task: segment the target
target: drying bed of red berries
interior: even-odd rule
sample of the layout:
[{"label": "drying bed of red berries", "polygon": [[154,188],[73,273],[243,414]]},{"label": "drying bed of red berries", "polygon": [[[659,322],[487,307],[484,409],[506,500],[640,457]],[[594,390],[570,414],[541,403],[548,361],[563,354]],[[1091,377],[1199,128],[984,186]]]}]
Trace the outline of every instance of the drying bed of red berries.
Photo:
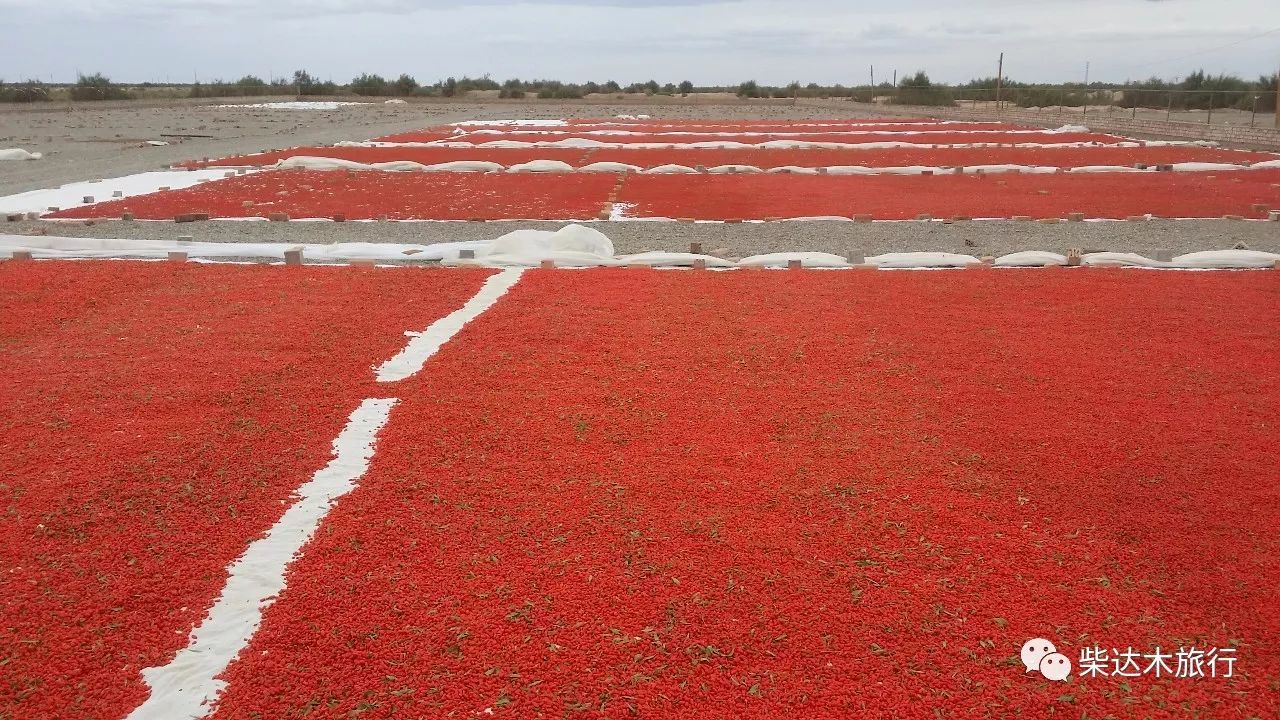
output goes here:
[{"label": "drying bed of red berries", "polygon": [[1157,165],[1190,162],[1244,163],[1277,159],[1273,154],[1216,148],[1186,147],[1002,148],[958,148],[954,147],[876,150],[830,150],[812,149],[790,150],[673,149],[669,150],[623,149],[574,150],[570,149],[502,149],[398,146],[394,147],[306,147],[220,159],[206,163],[197,160],[181,167],[266,166],[294,156],[328,157],[369,164],[408,160],[426,165],[456,161],[489,161],[508,166],[535,160],[563,161],[576,168],[598,162],[620,162],[648,169],[671,163],[688,166],[750,165],[767,169],[787,166],[812,167],[859,165],[870,167],[914,166],[956,167],[996,164],[1012,164],[1060,167]]},{"label": "drying bed of red berries", "polygon": [[[682,273],[608,268],[581,272],[530,270],[513,291],[406,382],[369,472],[327,517],[250,646],[224,676],[230,683],[214,717],[862,717],[1274,717],[1280,710],[1280,622],[1274,589],[1280,584],[1280,498],[1275,479],[1275,429],[1280,421],[1280,347],[1271,314],[1280,302],[1280,272],[1170,273],[1112,270]],[[1238,659],[1233,679],[1081,678],[1056,683],[1023,671],[1018,650],[1031,637],[1046,637],[1074,661],[1083,647],[1235,647]]]},{"label": "drying bed of red berries", "polygon": [[49,215],[55,218],[111,218],[132,211],[137,219],[170,219],[185,213],[207,213],[215,217],[268,217],[281,211],[292,218],[327,218],[340,214],[348,220],[386,219],[399,220],[597,219],[617,180],[609,174],[569,174],[550,177],[525,174],[411,173],[279,170],[234,177],[187,188],[75,208]]},{"label": "drying bed of red berries", "polygon": [[592,152],[588,162],[622,162],[648,168],[666,164],[710,167],[733,164],[750,165],[766,169],[785,166],[818,167],[859,165],[868,167],[921,166],[950,167],[1002,164],[1072,167],[1099,165],[1131,166],[1137,163],[1152,165],[1192,162],[1244,163],[1278,159],[1274,154],[1196,147],[1143,147],[1133,148],[1103,146],[1088,148],[960,148],[954,147],[872,150],[825,150],[821,149],[779,150],[654,150],[602,149]]},{"label": "drying bed of red berries", "polygon": [[915,219],[924,212],[935,217],[1063,217],[1076,211],[1092,218],[1122,218],[1148,214],[1158,217],[1266,217],[1252,206],[1280,207],[1280,169],[1211,173],[934,175],[930,176],[816,176],[769,174],[711,175],[632,175],[617,191],[613,174],[551,174],[396,173],[324,171],[268,171],[175,190],[63,210],[49,217],[65,219],[112,218],[129,211],[139,219],[165,220],[187,213],[207,213],[215,217],[267,217],[281,212],[294,219],[342,216],[349,220],[374,219],[407,220],[596,219],[615,191],[628,216],[707,220],[762,220],[812,216],[852,216],[862,214],[885,220]]},{"label": "drying bed of red berries", "polygon": [[488,275],[485,271],[399,270],[99,262],[0,262],[0,572],[0,718],[122,718],[147,696],[139,670],[168,662],[222,589],[228,564],[280,517],[294,490],[329,461],[334,440],[363,398],[381,396],[371,369],[404,347],[404,330],[421,329],[466,302]]},{"label": "drying bed of red berries", "polygon": [[756,174],[699,176],[636,175],[628,178],[619,195],[628,216],[686,218],[699,220],[787,218],[801,216],[849,216],[863,214],[886,220],[916,219],[922,212],[940,218],[959,216],[1061,218],[1078,211],[1088,217],[1120,219],[1148,214],[1158,217],[1219,217],[1231,215],[1261,219],[1267,216],[1252,206],[1280,207],[1280,170],[1178,173],[1031,174],[902,176],[827,176]]}]

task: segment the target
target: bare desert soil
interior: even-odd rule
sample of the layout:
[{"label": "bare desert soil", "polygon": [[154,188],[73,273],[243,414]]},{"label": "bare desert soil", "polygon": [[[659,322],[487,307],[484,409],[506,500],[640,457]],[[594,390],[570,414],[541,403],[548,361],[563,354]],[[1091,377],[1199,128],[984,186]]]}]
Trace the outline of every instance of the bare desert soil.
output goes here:
[{"label": "bare desert soil", "polygon": [[[851,116],[848,109],[795,107],[784,103],[668,104],[645,105],[600,103],[478,102],[384,104],[380,102],[329,110],[286,110],[245,107],[231,108],[177,101],[136,106],[128,103],[64,104],[55,107],[0,106],[0,148],[16,147],[45,154],[44,160],[0,164],[0,196],[83,180],[110,177],[164,168],[174,163],[195,158],[228,156],[282,148],[365,140],[374,137],[470,119],[609,117],[619,114],[650,114],[656,117],[687,118],[760,118],[793,119]],[[281,99],[224,100],[227,104],[277,101]],[[170,146],[152,147],[146,141],[169,141]]]}]

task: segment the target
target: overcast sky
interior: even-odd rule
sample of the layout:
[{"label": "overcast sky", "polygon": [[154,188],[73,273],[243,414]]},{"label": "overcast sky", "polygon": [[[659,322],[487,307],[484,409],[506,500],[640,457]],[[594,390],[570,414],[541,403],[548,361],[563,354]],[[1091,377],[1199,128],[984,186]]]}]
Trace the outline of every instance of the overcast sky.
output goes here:
[{"label": "overcast sky", "polygon": [[5,35],[0,47],[0,79],[73,80],[76,72],[102,72],[119,81],[187,81],[290,74],[299,67],[341,83],[364,71],[393,76],[406,71],[426,83],[454,75],[632,82],[693,80],[698,85],[735,84],[748,78],[775,85],[793,81],[854,84],[865,82],[874,63],[877,81],[922,68],[945,83],[995,75],[997,53],[1006,52],[1006,76],[1023,81],[1081,81],[1088,60],[1092,79],[1118,81],[1159,75],[1170,78],[1196,68],[1254,78],[1280,66],[1280,0],[759,0],[551,0],[446,2],[442,0],[0,0]]}]

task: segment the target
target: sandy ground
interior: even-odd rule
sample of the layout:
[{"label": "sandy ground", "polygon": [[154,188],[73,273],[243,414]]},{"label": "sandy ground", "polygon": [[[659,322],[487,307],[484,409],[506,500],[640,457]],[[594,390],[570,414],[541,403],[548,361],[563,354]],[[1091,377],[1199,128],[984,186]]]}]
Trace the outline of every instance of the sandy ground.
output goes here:
[{"label": "sandy ground", "polygon": [[[140,106],[123,103],[96,105],[83,103],[46,106],[0,105],[0,148],[17,147],[46,155],[40,161],[7,161],[0,165],[0,196],[51,187],[75,181],[112,177],[164,168],[176,162],[207,157],[220,157],[291,147],[360,140],[469,119],[609,117],[619,114],[644,114],[675,118],[764,118],[793,119],[849,116],[849,109],[793,107],[789,103],[653,105],[619,104],[476,102],[384,104],[380,102],[328,111],[308,111],[221,107],[175,102]],[[163,148],[145,144],[151,140],[173,143]],[[275,98],[228,101],[251,103]],[[207,135],[212,137],[171,137],[177,135]]]},{"label": "sandy ground", "polygon": [[[0,164],[0,194],[11,194],[81,180],[119,176],[159,168],[178,161],[372,137],[467,119],[607,117],[622,113],[666,118],[785,119],[867,117],[867,106],[794,106],[788,101],[642,105],[633,103],[477,102],[377,104],[327,111],[295,111],[218,107],[178,101],[168,103],[83,105],[42,108],[0,107],[0,147],[20,147],[47,155],[40,161],[11,161]],[[613,239],[620,254],[652,250],[687,250],[691,241],[727,257],[795,250],[835,252],[948,251],[995,255],[1030,249],[1062,251],[1071,248],[1149,253],[1157,248],[1178,252],[1230,248],[1241,242],[1251,249],[1280,252],[1280,223],[1207,220],[1175,221],[1040,224],[1008,221],[944,224],[915,222],[862,224],[833,222],[733,224],[614,222],[594,224]],[[558,228],[559,223],[254,223],[217,221],[176,226],[166,222],[96,222],[91,225],[38,221],[0,223],[0,233],[171,239],[187,234],[197,240],[228,242],[429,242],[494,238],[517,227]],[[149,147],[146,140],[171,140],[169,147]],[[164,135],[208,135],[212,137],[177,138]]]},{"label": "sandy ground", "polygon": [[[595,222],[589,224],[611,238],[619,255],[654,250],[687,251],[691,242],[701,242],[704,252],[735,259],[758,253],[805,250],[844,254],[857,249],[868,255],[894,251],[942,251],[995,256],[1030,249],[1064,252],[1070,248],[1135,252],[1149,256],[1157,249],[1169,249],[1176,254],[1207,249],[1229,249],[1241,242],[1249,249],[1280,253],[1280,223],[1212,220],[1156,220],[1145,222],[1094,222],[1045,225],[1036,222],[982,221],[945,224],[938,222],[880,222],[868,224],[830,221],[732,224],[657,222]],[[183,236],[206,242],[276,242],[285,243],[380,242],[423,243],[491,239],[517,228],[558,230],[564,223],[534,222],[359,222],[337,223],[323,222],[283,223],[215,221],[177,225],[171,222],[96,221],[92,224],[25,222],[0,224],[0,233],[175,240]]]}]

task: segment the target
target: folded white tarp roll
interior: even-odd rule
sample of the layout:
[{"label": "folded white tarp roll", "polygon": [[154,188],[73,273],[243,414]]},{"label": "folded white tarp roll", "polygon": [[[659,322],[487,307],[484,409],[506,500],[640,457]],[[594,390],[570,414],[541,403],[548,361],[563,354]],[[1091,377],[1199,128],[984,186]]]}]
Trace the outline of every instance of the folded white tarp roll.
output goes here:
[{"label": "folded white tarp roll", "polygon": [[1225,171],[1240,170],[1241,166],[1233,164],[1223,163],[1193,162],[1182,162],[1180,163],[1174,163],[1170,166],[1174,172],[1202,172]]},{"label": "folded white tarp roll", "polygon": [[977,258],[972,256],[952,253],[930,252],[911,252],[907,253],[890,253],[866,258],[866,262],[881,268],[892,269],[967,267],[982,262]]},{"label": "folded white tarp roll", "polygon": [[1174,258],[1170,265],[1174,267],[1188,269],[1225,269],[1270,268],[1280,261],[1280,254],[1258,251],[1234,250],[1203,251],[1181,255]]},{"label": "folded white tarp roll", "polygon": [[508,168],[508,172],[513,173],[570,173],[574,172],[574,167],[567,163],[561,161],[545,160],[535,160],[529,162],[513,165]]},{"label": "folded white tarp roll", "polygon": [[615,162],[596,162],[579,168],[577,172],[590,173],[637,173],[641,172],[645,169],[639,166]]},{"label": "folded white tarp roll", "polygon": [[[1144,169],[1128,166],[1078,166],[1067,169],[1067,172],[1074,173],[1132,173],[1151,172],[1155,170],[1154,168]],[[1237,167],[1234,169],[1241,169]]]},{"label": "folded white tarp roll", "polygon": [[37,160],[42,158],[42,153],[32,153],[20,148],[14,148],[10,149],[0,149],[0,160]]},{"label": "folded white tarp roll", "polygon": [[612,242],[603,232],[581,225],[571,224],[557,231],[519,230],[508,233],[493,241],[487,254],[511,256],[525,256],[531,259],[545,259],[554,257],[554,253],[565,252],[589,255],[605,259],[613,259],[615,252]]},{"label": "folded white tarp roll", "polygon": [[655,251],[619,257],[622,265],[648,265],[654,267],[692,267],[699,259],[709,268],[729,268],[736,267],[738,263],[718,257],[700,254]]},{"label": "folded white tarp roll", "polygon": [[1089,253],[1082,257],[1081,264],[1088,266],[1121,266],[1150,267],[1155,268],[1168,266],[1168,264],[1133,253],[1110,252]]},{"label": "folded white tarp roll", "polygon": [[706,171],[711,174],[756,174],[764,172],[761,168],[755,166],[745,165],[723,165],[710,168]]},{"label": "folded white tarp roll", "polygon": [[1023,251],[999,257],[994,262],[995,267],[1039,267],[1061,265],[1065,265],[1067,261],[1066,256],[1046,251]]},{"label": "folded white tarp roll", "polygon": [[507,170],[506,166],[496,162],[480,161],[455,161],[428,165],[410,161],[394,161],[379,163],[365,163],[334,158],[313,156],[294,156],[278,162],[275,167],[279,169],[294,169],[327,171],[336,170],[398,172],[498,172]]},{"label": "folded white tarp roll", "polygon": [[1031,166],[1011,164],[990,164],[988,165],[966,166],[963,172],[971,174],[996,174],[1011,173],[1034,174],[1052,174],[1058,172],[1060,168],[1053,166]]},{"label": "folded white tarp roll", "polygon": [[[571,223],[557,231],[517,230],[493,240],[414,244],[352,242],[331,244],[263,243],[227,243],[0,235],[0,258],[10,257],[14,251],[26,250],[39,259],[110,258],[164,259],[170,251],[185,252],[189,259],[210,261],[246,258],[282,260],[287,249],[301,248],[306,261],[343,262],[352,260],[445,262],[451,264],[534,267],[549,259],[559,266],[576,267],[647,265],[655,267],[690,267],[700,260],[709,268],[754,267],[785,267],[797,259],[804,268],[849,268],[845,258],[833,254],[816,252],[789,252],[755,255],[736,262],[709,255],[659,251],[617,256],[610,238],[593,228]],[[1083,266],[1122,266],[1161,269],[1256,269],[1273,267],[1280,259],[1280,254],[1246,250],[1221,250],[1189,253],[1165,263],[1131,253],[1102,252],[1083,255]],[[962,268],[980,263],[978,258],[968,255],[934,252],[887,253],[866,258],[865,263],[884,269]],[[1067,258],[1057,253],[1025,250],[995,259],[994,266],[1007,268],[1064,265]],[[463,250],[471,252],[472,258],[461,259]]]},{"label": "folded white tarp roll", "polygon": [[642,171],[646,174],[696,174],[698,171],[694,168],[676,164],[666,164]]},{"label": "folded white tarp roll", "polygon": [[849,268],[846,258],[833,254],[817,252],[781,252],[750,256],[741,260],[738,265],[745,267],[786,267],[793,261],[799,261],[804,268]]},{"label": "folded white tarp roll", "polygon": [[828,221],[847,222],[849,218],[842,216],[802,216],[794,218],[785,218],[780,222],[797,222],[801,223],[812,222],[824,222]]}]

